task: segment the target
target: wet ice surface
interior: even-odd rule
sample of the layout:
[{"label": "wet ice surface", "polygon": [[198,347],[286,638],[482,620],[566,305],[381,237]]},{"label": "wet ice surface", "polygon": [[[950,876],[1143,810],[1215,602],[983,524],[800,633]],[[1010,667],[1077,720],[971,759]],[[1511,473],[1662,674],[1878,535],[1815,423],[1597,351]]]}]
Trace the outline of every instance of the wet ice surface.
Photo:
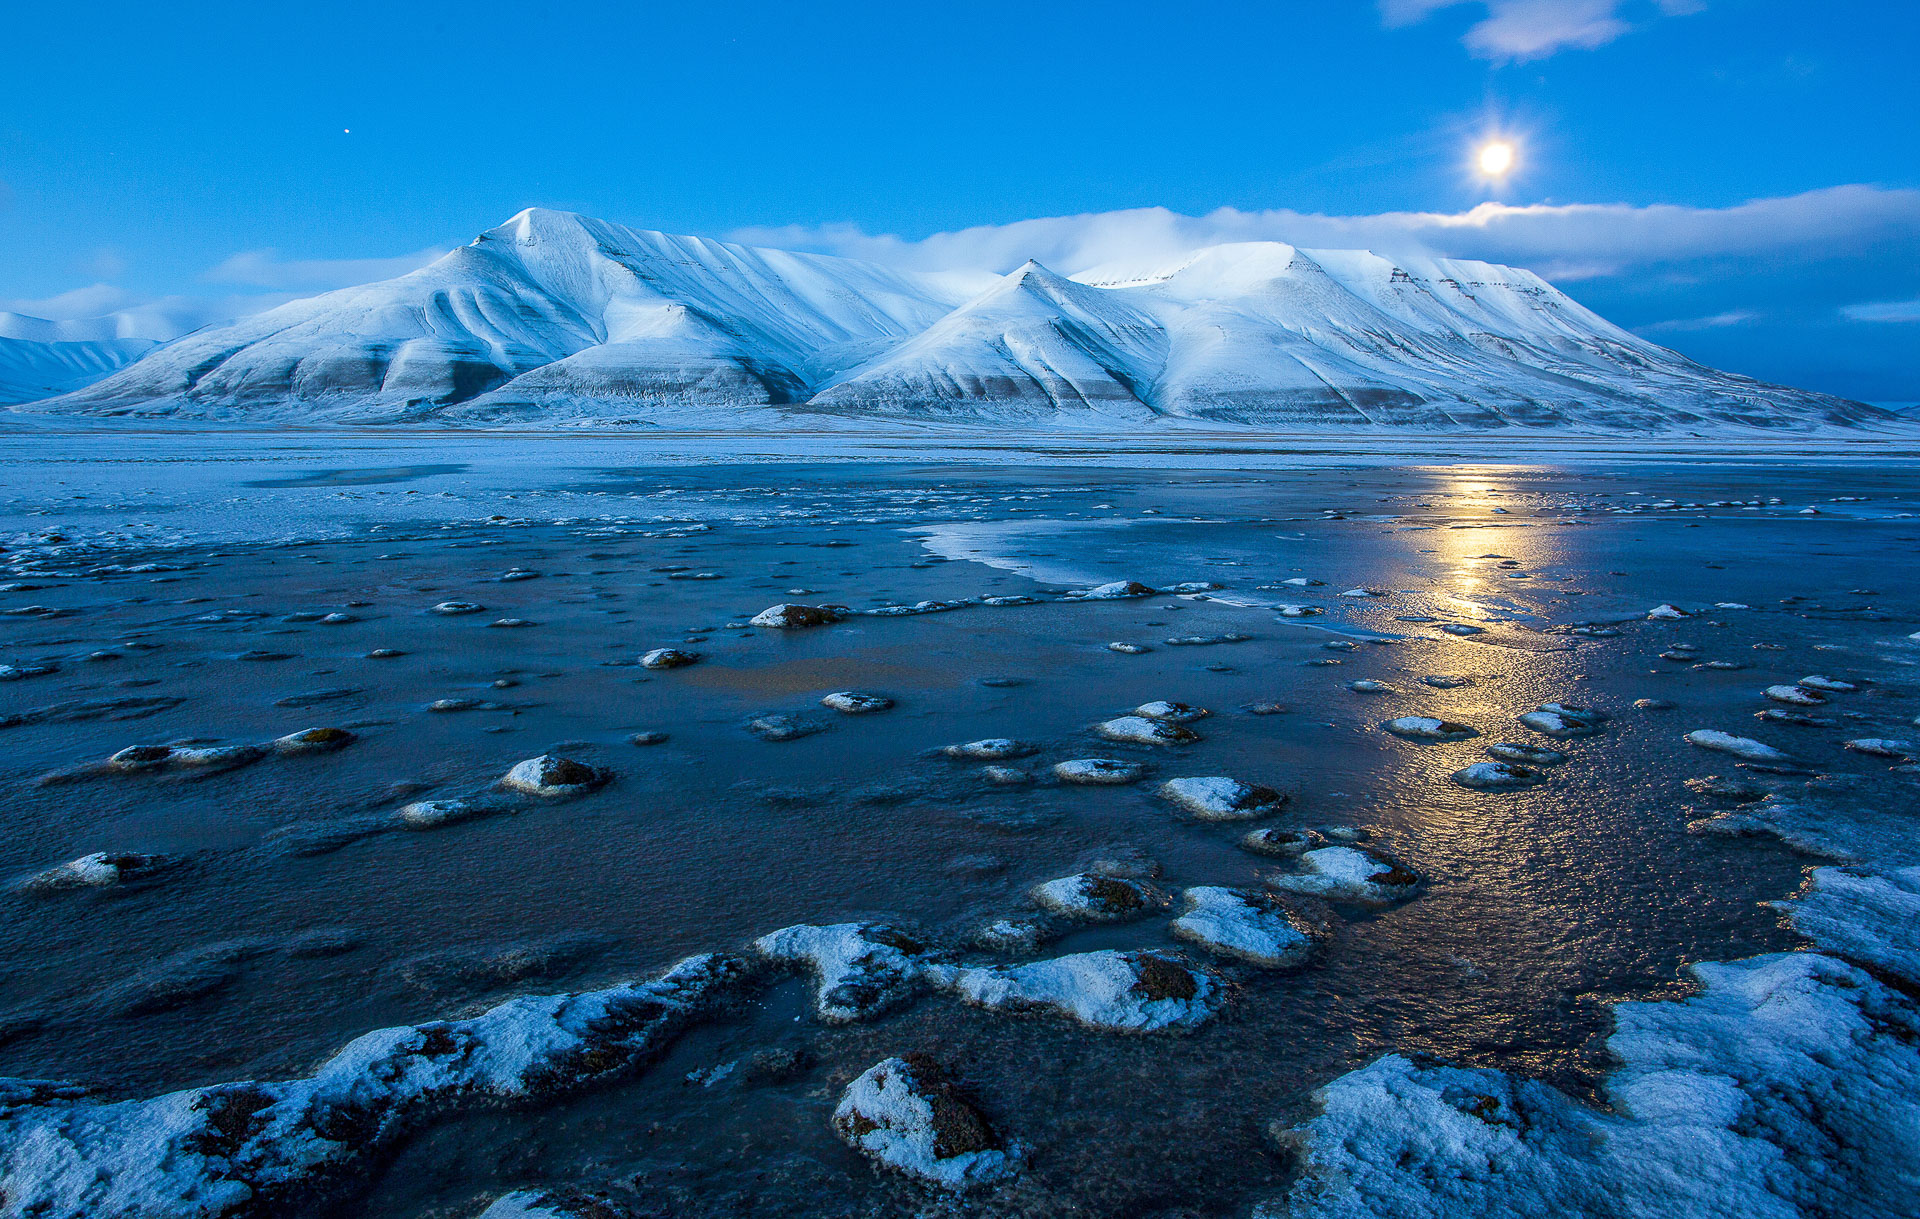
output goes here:
[{"label": "wet ice surface", "polygon": [[[1843,743],[1914,740],[1920,498],[1906,468],[1780,466],[1316,469],[1301,472],[878,464],[575,468],[564,481],[517,487],[486,466],[245,458],[250,490],[214,461],[170,483],[136,462],[62,468],[65,486],[8,505],[0,597],[0,1076],[75,1081],[106,1099],[231,1081],[297,1079],[372,1029],[471,1016],[513,997],[602,989],[795,925],[881,922],[919,937],[956,970],[1017,966],[1109,950],[1180,958],[1222,983],[1220,1008],[1188,1033],[1088,1029],[1055,1009],[1011,1011],[935,986],[901,996],[884,1014],[823,1023],[814,978],[774,972],[664,1046],[659,1062],[588,1088],[422,1119],[324,1194],[300,1199],[314,1213],[466,1217],[511,1189],[577,1187],[687,1214],[912,1208],[924,1189],[852,1150],[830,1120],[849,1084],[878,1061],[933,1052],[999,1129],[1029,1149],[1022,1169],[984,1194],[998,1213],[1230,1214],[1287,1194],[1297,1160],[1269,1129],[1313,1113],[1311,1094],[1389,1050],[1498,1069],[1591,1098],[1609,1069],[1607,1005],[1693,989],[1685,964],[1796,948],[1781,911],[1807,863],[1767,827],[1830,845],[1828,859],[1913,864],[1911,819],[1884,812],[1873,852],[1834,842],[1848,811],[1912,809],[1919,794],[1904,759]],[[1226,775],[1288,797],[1259,824],[1321,833],[1377,854],[1419,881],[1406,898],[1317,910],[1312,959],[1289,970],[1220,957],[1174,936],[1189,888],[1283,894],[1310,867],[1241,847],[1246,821],[1208,821],[1168,801],[1169,779]],[[1168,898],[1117,921],[1068,919],[1033,904],[1045,882],[1081,875],[1120,877]],[[1518,790],[1473,790],[1453,780],[1497,743],[1566,754]],[[1867,871],[1803,901],[1809,925],[1911,894]],[[612,773],[555,799],[501,789],[516,765],[539,757]],[[195,479],[263,497],[252,541],[207,509]],[[1054,777],[1072,759],[1106,758],[1142,768],[1139,783],[1081,784]],[[999,920],[1053,919],[1022,951],[969,950]],[[853,613],[798,630],[750,623],[775,605],[845,606]],[[1154,744],[1164,702],[1209,709],[1195,741]],[[1464,723],[1478,735],[1408,740],[1379,726],[1403,716]],[[126,748],[171,746],[214,763],[102,766]],[[1688,744],[1688,733],[1750,738],[1791,764]],[[337,750],[272,748],[291,733],[337,728],[353,735]],[[1151,596],[1079,597],[1103,584],[1219,587]],[[1912,950],[1861,932],[1860,964],[1881,968]],[[437,800],[463,808],[417,833],[399,810]],[[833,695],[891,700],[884,714],[843,714]],[[990,740],[1032,747],[948,757],[942,747]],[[1822,701],[1780,702],[1771,687],[1812,690]],[[1822,722],[1756,720],[1773,706]],[[698,663],[649,667],[663,648]]]}]

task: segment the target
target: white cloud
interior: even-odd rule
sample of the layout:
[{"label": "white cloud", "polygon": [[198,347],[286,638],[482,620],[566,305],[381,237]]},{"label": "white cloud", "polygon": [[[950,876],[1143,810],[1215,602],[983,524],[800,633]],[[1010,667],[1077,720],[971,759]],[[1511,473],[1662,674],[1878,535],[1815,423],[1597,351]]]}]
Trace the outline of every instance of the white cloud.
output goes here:
[{"label": "white cloud", "polygon": [[59,320],[87,318],[102,316],[126,307],[134,302],[124,289],[105,283],[95,283],[49,297],[35,299],[19,298],[0,302],[0,308],[37,317]]},{"label": "white cloud", "polygon": [[289,291],[322,291],[398,277],[432,262],[449,252],[446,247],[431,247],[392,258],[283,260],[278,250],[269,248],[244,251],[228,258],[201,276],[206,282]]},{"label": "white cloud", "polygon": [[204,297],[173,295],[157,297],[136,293],[112,284],[96,283],[47,298],[0,299],[0,311],[59,321],[113,318],[113,332],[120,337],[170,340],[203,326],[261,312],[294,298],[289,293],[245,294]]},{"label": "white cloud", "polygon": [[1470,29],[1464,42],[1479,59],[1525,61],[1544,58],[1564,48],[1590,49],[1606,44],[1628,32],[1631,27],[1617,15],[1617,5],[1610,0],[1517,0],[1489,5],[1490,16]]},{"label": "white cloud", "polygon": [[168,340],[202,327],[260,313],[307,294],[395,277],[423,266],[448,253],[445,247],[431,247],[393,258],[287,260],[274,249],[243,250],[200,275],[201,282],[236,288],[199,295],[155,295],[132,291],[110,282],[125,270],[126,260],[109,247],[94,251],[84,266],[101,281],[45,298],[0,299],[0,311],[59,321],[111,318],[119,336]]},{"label": "white cloud", "polygon": [[1753,310],[1738,309],[1702,317],[1678,319],[1647,324],[1637,328],[1643,332],[1685,332],[1721,329],[1743,325],[1760,319],[1761,314]]},{"label": "white cloud", "polygon": [[[1484,8],[1487,15],[1468,30],[1463,42],[1476,57],[1499,62],[1521,62],[1545,58],[1566,48],[1591,49],[1608,43],[1636,28],[1625,14],[1636,7],[1626,0],[1378,0],[1383,23],[1390,28],[1416,24],[1437,11],[1471,2]],[[1697,12],[1705,7],[1704,0],[1654,0],[1650,8],[1659,14],[1673,16]]]},{"label": "white cloud", "polygon": [[1882,323],[1920,323],[1920,297],[1912,300],[1873,302],[1844,306],[1841,311],[1849,320]]},{"label": "white cloud", "polygon": [[826,252],[919,269],[980,268],[1007,271],[1031,257],[1066,275],[1111,263],[1146,265],[1169,262],[1207,245],[1245,241],[1281,241],[1309,248],[1370,248],[1387,256],[1418,254],[1481,259],[1520,265],[1562,282],[1618,276],[1633,269],[1720,259],[1787,258],[1812,262],[1874,257],[1920,259],[1920,191],[1849,185],[1718,208],[1671,205],[1586,204],[1514,206],[1489,202],[1463,212],[1398,212],[1342,216],[1285,210],[1247,211],[1226,207],[1197,217],[1155,208],[1045,218],[941,233],[917,240],[867,233],[853,226],[756,228],[735,231],[729,238],[749,244]]}]

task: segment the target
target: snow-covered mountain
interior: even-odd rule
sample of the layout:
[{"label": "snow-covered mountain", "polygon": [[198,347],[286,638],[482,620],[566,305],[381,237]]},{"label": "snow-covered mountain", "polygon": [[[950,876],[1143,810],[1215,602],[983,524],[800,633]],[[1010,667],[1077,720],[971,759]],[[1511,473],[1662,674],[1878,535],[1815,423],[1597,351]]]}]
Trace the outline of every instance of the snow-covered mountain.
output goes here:
[{"label": "snow-covered mountain", "polygon": [[810,399],[815,407],[865,413],[945,413],[989,410],[995,415],[1031,419],[1080,410],[1140,420],[1153,416],[1145,389],[1167,358],[1167,332],[1155,318],[1137,309],[1125,294],[1075,283],[1030,262],[893,350],[834,379]]},{"label": "snow-covered mountain", "polygon": [[1708,369],[1610,324],[1527,271],[1468,261],[1386,259],[1365,251],[1311,251],[1271,242],[1204,248],[1167,267],[1102,267],[1066,279],[1031,261],[1010,274],[907,272],[864,262],[639,231],[568,213],[531,209],[421,270],[384,282],[328,293],[184,337],[83,389],[16,410],[267,420],[652,423],[667,426],[772,425],[797,414],[1103,426],[1166,419],[1284,428],[1519,426],[1576,430],[1873,426],[1896,418],[1880,409]]},{"label": "snow-covered mountain", "polygon": [[130,332],[125,319],[113,316],[72,321],[56,321],[0,310],[0,404],[29,401],[82,388],[139,358],[160,344],[155,339]]}]

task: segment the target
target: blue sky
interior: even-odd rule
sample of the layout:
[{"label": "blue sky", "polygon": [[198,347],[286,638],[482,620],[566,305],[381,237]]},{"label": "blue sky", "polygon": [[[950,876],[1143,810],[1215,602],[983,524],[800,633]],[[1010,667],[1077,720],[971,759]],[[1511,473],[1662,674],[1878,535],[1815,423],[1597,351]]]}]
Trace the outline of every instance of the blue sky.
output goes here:
[{"label": "blue sky", "polygon": [[[533,204],[578,210],[628,224],[919,262],[1087,261],[1144,243],[1262,237],[1485,257],[1532,266],[1611,318],[1712,364],[1872,400],[1920,400],[1920,73],[1920,4],[1897,0],[1285,0],[1240,4],[765,4],[716,1],[704,4],[434,4],[14,6],[0,60],[0,308],[70,317],[153,303],[182,325],[404,270]],[[1498,185],[1468,172],[1471,149],[1496,131],[1518,142],[1520,170]]]}]

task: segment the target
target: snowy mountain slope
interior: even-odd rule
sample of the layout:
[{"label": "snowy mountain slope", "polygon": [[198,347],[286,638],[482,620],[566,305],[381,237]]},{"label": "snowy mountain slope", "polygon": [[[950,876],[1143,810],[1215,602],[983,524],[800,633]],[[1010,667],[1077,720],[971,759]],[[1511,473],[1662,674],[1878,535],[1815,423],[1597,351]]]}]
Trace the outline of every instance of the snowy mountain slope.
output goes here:
[{"label": "snowy mountain slope", "polygon": [[159,346],[155,339],[134,333],[124,317],[112,316],[71,321],[46,319],[0,310],[0,404],[29,401],[85,387]]},{"label": "snowy mountain slope", "polygon": [[1069,281],[1030,261],[988,290],[887,354],[852,371],[815,394],[811,407],[862,414],[940,414],[986,410],[998,416],[1033,418],[1086,410],[1122,418],[1147,418],[1153,413],[1141,395],[1165,363],[1167,340],[1163,326],[1118,294]]},{"label": "snowy mountain slope", "polygon": [[151,351],[158,343],[143,339],[110,339],[52,342],[0,337],[0,404],[26,402],[78,389],[93,383]]},{"label": "snowy mountain slope", "polygon": [[1527,271],[1465,260],[1387,259],[1369,252],[1305,250],[1269,241],[1199,249],[1167,267],[1102,267],[1065,279],[1031,262],[1004,278],[983,272],[911,273],[862,262],[634,230],[573,214],[531,209],[427,267],[393,280],[326,294],[183,338],[88,387],[19,410],[249,419],[648,424],[675,427],[779,424],[794,413],[1099,425],[1161,418],[1274,428],[1519,427],[1598,431],[1899,425],[1892,412],[1707,369],[1605,321]]}]

